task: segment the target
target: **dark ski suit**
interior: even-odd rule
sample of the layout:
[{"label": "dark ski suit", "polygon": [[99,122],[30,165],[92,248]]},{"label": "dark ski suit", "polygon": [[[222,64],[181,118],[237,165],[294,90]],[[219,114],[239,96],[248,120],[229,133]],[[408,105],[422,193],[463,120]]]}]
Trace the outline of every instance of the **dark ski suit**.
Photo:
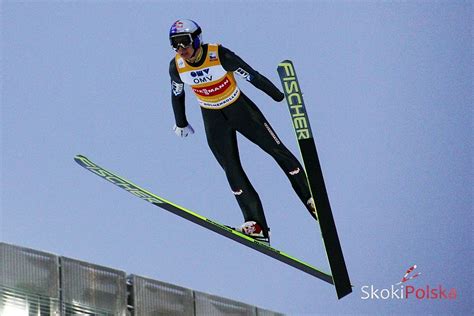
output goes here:
[{"label": "dark ski suit", "polygon": [[[275,159],[290,181],[294,190],[305,205],[311,196],[303,167],[291,152],[285,147],[259,109],[241,90],[240,95],[228,105],[217,109],[201,107],[208,144],[215,157],[224,170],[231,188],[242,211],[245,221],[254,221],[260,224],[267,236],[268,228],[260,198],[248,178],[242,167],[239,155],[236,132],[238,132],[257,145]],[[211,61],[217,58],[224,70],[230,73],[237,73],[278,102],[284,100],[284,94],[268,79],[256,71],[229,49],[218,45],[218,56],[211,56]],[[171,97],[176,125],[185,128],[188,124],[185,113],[185,95],[183,87],[184,83],[177,68],[182,67],[200,70],[208,57],[209,44],[204,44],[202,58],[196,64],[184,63],[178,64],[176,57],[171,60],[169,69],[172,90]],[[199,93],[199,89],[194,89],[195,94]]]}]

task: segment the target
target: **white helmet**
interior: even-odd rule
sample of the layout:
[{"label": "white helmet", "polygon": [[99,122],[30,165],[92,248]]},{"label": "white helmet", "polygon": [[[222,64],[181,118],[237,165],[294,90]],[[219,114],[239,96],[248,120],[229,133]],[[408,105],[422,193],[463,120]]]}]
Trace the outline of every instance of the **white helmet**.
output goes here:
[{"label": "white helmet", "polygon": [[195,22],[191,20],[185,19],[181,19],[174,22],[171,27],[169,33],[169,38],[171,46],[176,50],[180,47],[186,47],[192,44],[194,49],[199,48],[202,43],[202,38],[201,29],[199,25]]}]

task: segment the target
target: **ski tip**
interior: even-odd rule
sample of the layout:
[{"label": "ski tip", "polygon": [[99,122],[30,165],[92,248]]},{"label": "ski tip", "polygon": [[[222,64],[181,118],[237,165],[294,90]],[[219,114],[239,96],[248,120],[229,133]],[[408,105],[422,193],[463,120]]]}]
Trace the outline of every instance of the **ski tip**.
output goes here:
[{"label": "ski tip", "polygon": [[79,154],[78,154],[74,157],[74,161],[79,164],[82,164],[86,162],[90,161],[86,156]]},{"label": "ski tip", "polygon": [[288,63],[292,64],[292,61],[287,59],[282,61],[279,63],[279,66],[286,64],[290,64]]}]

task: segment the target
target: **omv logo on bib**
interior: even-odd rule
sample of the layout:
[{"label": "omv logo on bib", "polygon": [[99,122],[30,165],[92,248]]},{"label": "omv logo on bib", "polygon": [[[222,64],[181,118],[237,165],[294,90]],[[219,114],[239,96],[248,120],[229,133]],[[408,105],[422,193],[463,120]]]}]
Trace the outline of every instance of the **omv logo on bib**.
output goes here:
[{"label": "omv logo on bib", "polygon": [[195,84],[204,83],[212,81],[212,75],[209,75],[210,68],[206,68],[202,70],[192,71],[191,70],[190,74],[193,79],[193,81]]}]

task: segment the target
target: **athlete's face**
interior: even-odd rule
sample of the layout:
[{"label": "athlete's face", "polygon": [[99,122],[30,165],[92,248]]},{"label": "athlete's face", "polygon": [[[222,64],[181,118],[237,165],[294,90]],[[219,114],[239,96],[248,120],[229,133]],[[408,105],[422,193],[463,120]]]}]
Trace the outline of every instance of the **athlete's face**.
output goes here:
[{"label": "athlete's face", "polygon": [[177,51],[177,52],[180,56],[181,57],[185,59],[189,59],[192,57],[194,50],[195,49],[191,46],[193,45],[188,45],[190,46],[184,47],[184,48],[180,46]]}]

